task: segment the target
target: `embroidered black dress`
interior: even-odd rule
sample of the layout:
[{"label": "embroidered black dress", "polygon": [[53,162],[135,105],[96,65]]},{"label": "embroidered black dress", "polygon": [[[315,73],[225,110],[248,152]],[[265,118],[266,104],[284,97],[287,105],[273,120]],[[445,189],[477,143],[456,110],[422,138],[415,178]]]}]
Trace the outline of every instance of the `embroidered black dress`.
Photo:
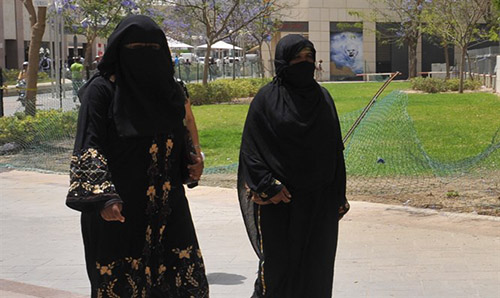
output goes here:
[{"label": "embroidered black dress", "polygon": [[[92,290],[92,297],[188,297],[199,298],[208,297],[208,286],[203,261],[182,183],[183,158],[185,129],[182,123],[182,115],[169,123],[156,122],[159,127],[149,136],[144,133],[123,136],[125,131],[117,128],[116,105],[121,98],[119,90],[125,89],[118,83],[121,77],[117,75],[117,86],[104,75],[95,75],[80,93],[81,104],[74,153],[71,164],[71,184],[66,203],[72,208],[82,211],[81,222],[87,270]],[[101,209],[113,202],[121,202],[123,206],[122,214],[126,222],[106,221],[100,215]]]},{"label": "embroidered black dress", "polygon": [[[261,89],[251,103],[243,132],[238,171],[238,192],[241,207],[249,237],[260,261],[253,297],[280,298],[331,298],[338,229],[338,220],[348,209],[345,193],[346,178],[339,122],[333,101],[328,92],[313,80],[314,64],[306,61],[291,65],[290,61],[305,47],[315,54],[312,43],[299,35],[288,35],[278,42],[275,58],[277,74],[273,81]],[[291,195],[291,203],[259,205],[252,201],[252,195],[258,195],[262,201],[267,201],[281,191],[285,185]]]}]

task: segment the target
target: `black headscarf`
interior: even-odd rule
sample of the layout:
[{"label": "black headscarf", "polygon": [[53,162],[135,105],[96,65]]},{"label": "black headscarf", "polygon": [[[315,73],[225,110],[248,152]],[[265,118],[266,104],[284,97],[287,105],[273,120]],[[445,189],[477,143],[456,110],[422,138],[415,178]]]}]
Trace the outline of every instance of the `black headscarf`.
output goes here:
[{"label": "black headscarf", "polygon": [[[250,107],[244,129],[240,154],[240,162],[243,166],[242,172],[246,177],[246,182],[252,190],[259,192],[264,189],[267,182],[266,176],[270,176],[281,181],[288,189],[307,189],[320,187],[333,179],[331,172],[335,167],[336,152],[343,149],[337,115],[331,98],[328,92],[314,81],[314,63],[308,62],[301,62],[290,66],[290,62],[303,48],[308,47],[314,52],[314,47],[312,43],[300,35],[289,35],[280,40],[276,49],[276,76],[273,82],[261,89],[254,99]],[[293,84],[298,80],[305,81],[305,84]]]},{"label": "black headscarf", "polygon": [[254,210],[254,204],[249,198],[249,189],[259,194],[270,189],[276,178],[293,194],[306,193],[312,190],[323,188],[333,182],[337,172],[339,158],[343,158],[342,154],[343,146],[338,118],[333,101],[327,90],[318,85],[314,79],[314,63],[305,61],[290,65],[290,61],[303,49],[307,47],[315,54],[313,43],[299,35],[288,35],[280,40],[277,46],[275,56],[276,76],[273,81],[261,89],[252,101],[245,124],[240,152],[238,175],[238,195],[248,234],[256,252],[260,256]]},{"label": "black headscarf", "polygon": [[[172,61],[170,52],[165,35],[159,26],[149,17],[140,15],[132,15],[122,20],[115,29],[109,38],[107,49],[98,67],[100,74],[108,78],[115,74],[116,89],[112,105],[112,115],[119,135],[124,137],[145,136],[152,136],[158,133],[164,133],[169,131],[175,126],[182,122],[185,114],[184,107],[184,96],[174,80]],[[154,43],[160,45],[160,49],[149,46],[133,49],[124,46],[131,43]]]}]

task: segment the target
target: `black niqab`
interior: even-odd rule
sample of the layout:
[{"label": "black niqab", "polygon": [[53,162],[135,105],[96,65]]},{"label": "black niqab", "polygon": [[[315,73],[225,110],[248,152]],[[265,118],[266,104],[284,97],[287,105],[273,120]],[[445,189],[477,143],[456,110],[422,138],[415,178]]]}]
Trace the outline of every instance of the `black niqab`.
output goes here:
[{"label": "black niqab", "polygon": [[[185,115],[184,106],[184,96],[174,81],[172,61],[170,52],[165,35],[159,26],[149,17],[138,15],[133,15],[122,20],[108,39],[108,45],[105,53],[98,67],[100,74],[108,78],[112,75],[115,75],[116,88],[112,105],[112,116],[119,134],[123,137],[152,136],[158,133],[166,133],[181,122]],[[124,46],[131,43],[159,44],[159,48],[148,46],[131,49]]]},{"label": "black niqab", "polygon": [[[288,35],[278,42],[275,56],[276,76],[272,82],[261,89],[253,100],[249,110],[244,128],[240,153],[238,177],[238,190],[241,206],[248,232],[255,249],[259,255],[253,204],[248,198],[247,187],[258,194],[268,188],[276,178],[289,189],[293,199],[294,193],[303,193],[321,188],[333,182],[336,175],[337,163],[343,149],[340,128],[337,113],[328,91],[314,81],[314,64],[306,61],[291,65],[290,62],[303,48],[308,47],[315,53],[313,44],[300,35]],[[304,80],[307,84],[295,84],[296,80]]]}]

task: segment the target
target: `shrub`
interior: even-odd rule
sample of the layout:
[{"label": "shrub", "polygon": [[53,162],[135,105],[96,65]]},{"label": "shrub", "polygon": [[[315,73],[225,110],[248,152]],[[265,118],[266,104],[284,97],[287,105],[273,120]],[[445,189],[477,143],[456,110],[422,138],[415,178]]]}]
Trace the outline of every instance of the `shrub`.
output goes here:
[{"label": "shrub", "polygon": [[[17,80],[20,70],[16,69],[3,69],[4,83],[4,84],[9,85],[15,85],[17,82]],[[50,81],[50,78],[48,73],[44,72],[38,72],[38,82],[45,82]]]},{"label": "shrub", "polygon": [[253,97],[261,87],[270,82],[270,79],[253,78],[251,79],[238,79],[234,80],[230,79],[221,79],[211,82],[204,86],[200,83],[186,84],[190,95],[191,104],[196,105],[209,104],[225,102],[229,102],[234,99],[238,98]]},{"label": "shrub", "polygon": [[459,90],[459,86],[460,80],[455,78],[456,79],[448,79],[446,82],[446,86],[448,90],[453,91],[457,91]]},{"label": "shrub", "polygon": [[[460,79],[449,79],[447,80],[428,77],[426,78],[418,77],[410,80],[412,89],[417,90],[423,91],[429,93],[434,93],[450,91],[458,91],[459,87]],[[480,88],[482,84],[479,80],[464,80],[464,90],[476,90]]]},{"label": "shrub", "polygon": [[479,90],[482,85],[482,84],[480,80],[465,80],[464,83],[464,89],[467,90]]},{"label": "shrub", "polygon": [[39,110],[35,117],[23,115],[25,113],[17,113],[13,116],[5,117],[0,118],[0,145],[7,143],[14,142],[23,147],[27,147],[35,143],[38,143],[66,138],[75,135],[78,115],[77,111],[72,111],[62,112],[59,110]]}]

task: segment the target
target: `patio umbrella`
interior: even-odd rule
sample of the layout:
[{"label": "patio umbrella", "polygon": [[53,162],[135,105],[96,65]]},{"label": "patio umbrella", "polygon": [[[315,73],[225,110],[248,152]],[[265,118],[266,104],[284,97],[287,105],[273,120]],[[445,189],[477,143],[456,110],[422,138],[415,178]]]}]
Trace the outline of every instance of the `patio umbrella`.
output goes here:
[{"label": "patio umbrella", "polygon": [[[211,49],[217,50],[219,49],[228,50],[232,50],[233,48],[237,50],[241,50],[243,49],[237,46],[234,46],[230,44],[223,41],[218,41],[211,46]],[[196,47],[199,48],[207,48],[207,44],[206,44]]]},{"label": "patio umbrella", "polygon": [[169,48],[174,49],[187,49],[194,48],[194,47],[190,45],[176,40],[167,36],[167,40],[168,42]]}]

